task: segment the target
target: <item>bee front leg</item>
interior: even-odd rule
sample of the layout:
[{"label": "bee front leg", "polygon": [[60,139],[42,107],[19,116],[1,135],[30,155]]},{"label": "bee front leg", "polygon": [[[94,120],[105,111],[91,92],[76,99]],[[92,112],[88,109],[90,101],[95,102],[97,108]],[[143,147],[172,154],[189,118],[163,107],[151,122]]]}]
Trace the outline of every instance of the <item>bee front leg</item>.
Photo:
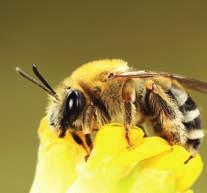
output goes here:
[{"label": "bee front leg", "polygon": [[88,157],[89,157],[91,151],[92,150],[88,147],[87,142],[85,135],[83,135],[83,131],[82,133],[79,129],[79,131],[72,131],[71,134],[75,142],[83,147],[83,148],[87,153],[87,154],[85,157],[86,162]]},{"label": "bee front leg", "polygon": [[127,79],[124,84],[122,90],[122,96],[124,103],[124,120],[125,128],[126,134],[125,132],[126,139],[130,148],[132,146],[132,144],[129,137],[129,130],[133,121],[134,116],[133,115],[134,110],[135,106],[134,103],[136,98],[135,83],[132,79]]},{"label": "bee front leg", "polygon": [[92,105],[89,105],[85,111],[84,113],[83,126],[84,124],[83,132],[85,140],[85,141],[88,151],[87,150],[88,155],[84,158],[87,160],[90,155],[91,152],[93,148],[93,135],[95,131],[97,129],[96,118],[95,109],[97,108]]}]

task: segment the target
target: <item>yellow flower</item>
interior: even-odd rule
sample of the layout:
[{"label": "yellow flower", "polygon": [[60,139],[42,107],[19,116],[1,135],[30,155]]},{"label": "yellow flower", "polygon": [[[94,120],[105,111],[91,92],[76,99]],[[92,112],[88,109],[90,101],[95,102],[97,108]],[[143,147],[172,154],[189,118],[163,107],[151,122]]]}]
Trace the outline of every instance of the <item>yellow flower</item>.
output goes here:
[{"label": "yellow flower", "polygon": [[186,164],[185,161],[190,157],[190,153],[180,146],[170,146],[164,139],[157,137],[143,137],[142,129],[136,128],[130,130],[130,138],[134,146],[129,149],[125,136],[125,131],[122,125],[116,124],[109,124],[102,127],[97,134],[93,150],[87,162],[83,161],[86,154],[82,147],[74,142],[69,132],[64,139],[60,139],[51,128],[49,128],[46,116],[41,122],[39,130],[40,146],[39,145],[38,159],[35,178],[30,192],[33,193],[120,193],[193,193],[189,189],[201,173],[203,166],[200,156],[198,155],[191,159]]}]

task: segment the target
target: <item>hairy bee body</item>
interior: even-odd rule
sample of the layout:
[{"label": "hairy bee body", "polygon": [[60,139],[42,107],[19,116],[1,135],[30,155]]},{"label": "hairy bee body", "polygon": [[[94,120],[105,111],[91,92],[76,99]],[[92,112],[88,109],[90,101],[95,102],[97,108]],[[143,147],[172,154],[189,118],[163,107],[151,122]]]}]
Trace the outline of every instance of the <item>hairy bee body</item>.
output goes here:
[{"label": "hairy bee body", "polygon": [[195,103],[179,82],[170,78],[160,76],[148,78],[137,78],[125,77],[111,78],[111,75],[122,72],[126,72],[130,70],[126,62],[119,60],[99,60],[84,65],[72,73],[70,77],[65,79],[56,89],[56,93],[58,93],[58,99],[51,97],[50,103],[47,109],[50,125],[59,131],[62,138],[67,130],[71,130],[76,139],[75,131],[80,131],[85,133],[87,145],[92,147],[92,135],[103,125],[112,122],[118,122],[124,124],[126,128],[126,138],[128,138],[127,133],[128,129],[133,125],[140,126],[148,134],[147,128],[151,127],[156,135],[160,136],[168,140],[170,144],[176,144],[181,145],[193,153],[195,153],[204,135],[201,125],[200,114]]}]

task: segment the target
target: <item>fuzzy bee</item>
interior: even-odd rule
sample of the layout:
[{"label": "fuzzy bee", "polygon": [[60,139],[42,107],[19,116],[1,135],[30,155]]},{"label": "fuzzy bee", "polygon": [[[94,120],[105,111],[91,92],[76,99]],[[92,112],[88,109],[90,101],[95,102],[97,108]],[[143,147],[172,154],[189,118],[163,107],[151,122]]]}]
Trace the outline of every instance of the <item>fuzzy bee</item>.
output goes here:
[{"label": "fuzzy bee", "polygon": [[[141,71],[133,71],[124,60],[112,59],[114,60],[101,60],[92,62],[85,64],[76,70],[67,78],[60,83],[54,91],[48,83],[39,72],[34,64],[32,69],[39,80],[33,78],[17,67],[16,69],[19,74],[36,84],[49,93],[50,101],[47,110],[49,123],[54,130],[58,132],[59,137],[63,137],[68,129],[76,142],[82,145],[89,154],[93,146],[93,137],[97,130],[103,125],[110,122],[118,122],[124,124],[126,131],[126,138],[130,146],[132,145],[129,138],[128,133],[129,129],[133,126],[138,126],[142,128],[147,136],[151,132],[147,129],[151,128],[154,134],[164,138],[172,145],[177,144],[183,146],[194,155],[196,153],[204,134],[201,123],[200,113],[195,103],[185,88],[203,92],[207,92],[207,82],[193,79],[178,75],[163,72]],[[84,134],[84,138],[80,137],[79,133]]]}]

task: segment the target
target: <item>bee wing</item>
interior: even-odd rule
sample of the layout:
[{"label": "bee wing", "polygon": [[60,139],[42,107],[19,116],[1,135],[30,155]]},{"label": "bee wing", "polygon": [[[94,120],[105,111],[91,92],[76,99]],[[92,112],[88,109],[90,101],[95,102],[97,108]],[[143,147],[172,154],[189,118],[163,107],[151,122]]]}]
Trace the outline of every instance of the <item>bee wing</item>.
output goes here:
[{"label": "bee wing", "polygon": [[118,74],[114,74],[113,77],[121,77],[138,78],[144,78],[157,77],[161,76],[170,78],[176,80],[184,86],[184,87],[201,92],[207,93],[207,82],[191,78],[176,74],[173,74],[165,72],[147,71],[133,71],[129,72],[125,72]]}]

